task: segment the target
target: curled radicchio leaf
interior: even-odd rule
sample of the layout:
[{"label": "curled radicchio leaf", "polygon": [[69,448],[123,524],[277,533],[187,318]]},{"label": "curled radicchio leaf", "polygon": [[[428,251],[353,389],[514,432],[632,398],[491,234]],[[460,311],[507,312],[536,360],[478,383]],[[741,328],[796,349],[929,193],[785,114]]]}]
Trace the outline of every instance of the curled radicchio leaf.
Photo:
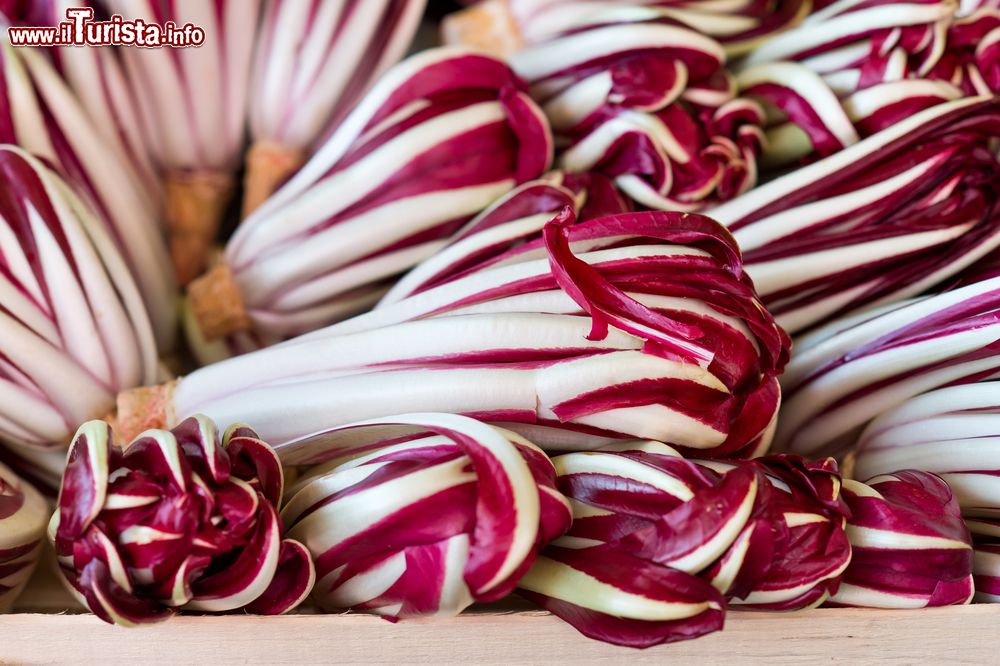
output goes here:
[{"label": "curled radicchio leaf", "polygon": [[957,501],[946,483],[935,475],[915,470],[905,470],[872,478],[864,483],[845,479],[843,495],[851,511],[847,532],[852,548],[852,558],[839,589],[830,600],[833,605],[889,608],[916,608],[968,603],[973,597],[973,553],[968,529],[963,520]]},{"label": "curled radicchio leaf", "polygon": [[214,422],[200,415],[186,420],[171,431],[148,430],[122,450],[113,446],[110,425],[93,420],[80,427],[71,445],[55,514],[49,525],[49,538],[54,545],[63,577],[81,600],[103,621],[128,626],[164,620],[179,610],[222,612],[241,610],[261,614],[280,614],[293,609],[310,593],[316,574],[305,546],[283,536],[278,511],[283,490],[283,472],[275,452],[247,426],[231,426],[220,440]]},{"label": "curled radicchio leaf", "polygon": [[696,576],[729,548],[752,514],[759,479],[751,470],[736,472],[724,478],[685,460],[668,446],[654,442],[630,442],[593,452],[562,455],[553,460],[558,475],[557,486],[570,500],[575,519],[568,534],[543,551],[537,563],[520,582],[518,593],[556,614],[588,637],[631,647],[644,647],[693,638],[722,629],[725,611],[725,597],[708,582]]},{"label": "curled radicchio leaf", "polygon": [[669,210],[697,211],[746,192],[757,183],[757,159],[763,139],[763,110],[753,101],[737,97],[734,82],[724,66],[726,55],[721,45],[703,34],[667,21],[645,22],[598,21],[527,47],[511,57],[512,67],[529,83],[532,94],[549,117],[561,149],[558,165],[572,171],[599,171],[611,177],[627,194],[645,207]]},{"label": "curled radicchio leaf", "polygon": [[664,443],[635,441],[615,444],[596,451],[563,455],[554,459],[559,490],[569,498],[575,519],[569,532],[540,554],[540,559],[519,585],[519,593],[557,614],[586,635],[617,644],[640,647],[693,638],[721,628],[727,603],[758,610],[793,610],[819,605],[835,590],[852,553],[844,529],[846,509],[840,496],[840,478],[834,462],[808,463],[794,456],[774,456],[738,463],[686,461]]},{"label": "curled radicchio leaf", "polygon": [[390,618],[456,614],[472,603],[496,600],[508,595],[534,560],[537,549],[565,532],[571,521],[569,505],[555,488],[552,462],[533,444],[516,434],[456,415],[423,413],[386,417],[321,432],[278,449],[286,463],[324,462],[306,471],[292,490],[282,516],[290,535],[307,546],[315,559],[318,577],[314,597],[327,610],[351,608],[372,611]]},{"label": "curled radicchio leaf", "polygon": [[749,55],[736,79],[742,93],[764,104],[769,123],[764,160],[771,167],[830,155],[862,138],[887,128],[924,109],[965,96],[991,96],[1000,89],[1000,13],[996,8],[980,7],[961,17],[958,3],[942,0],[861,2],[842,0],[821,7],[800,25],[759,46]]},{"label": "curled radicchio leaf", "polygon": [[851,548],[845,529],[849,511],[841,492],[841,477],[836,463],[830,458],[809,463],[797,455],[779,454],[737,463],[731,468],[729,463],[704,463],[727,475],[742,467],[749,467],[761,473],[769,482],[761,485],[753,515],[730,549],[704,575],[727,596],[730,605],[753,610],[790,611],[818,606],[837,590],[843,573],[851,559]]}]

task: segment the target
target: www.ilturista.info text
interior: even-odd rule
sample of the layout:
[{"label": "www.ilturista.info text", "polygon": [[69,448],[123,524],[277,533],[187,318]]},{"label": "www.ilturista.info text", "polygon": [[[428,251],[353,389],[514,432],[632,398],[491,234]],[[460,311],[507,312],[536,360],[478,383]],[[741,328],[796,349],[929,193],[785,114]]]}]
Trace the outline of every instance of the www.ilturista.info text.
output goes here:
[{"label": "www.ilturista.info text", "polygon": [[12,46],[102,46],[113,45],[134,46],[147,48],[200,46],[205,40],[204,28],[189,23],[179,26],[171,21],[161,24],[146,21],[142,19],[126,20],[120,15],[112,15],[108,21],[94,21],[94,8],[72,8],[65,11],[67,19],[54,26],[13,26],[8,28],[8,36]]}]

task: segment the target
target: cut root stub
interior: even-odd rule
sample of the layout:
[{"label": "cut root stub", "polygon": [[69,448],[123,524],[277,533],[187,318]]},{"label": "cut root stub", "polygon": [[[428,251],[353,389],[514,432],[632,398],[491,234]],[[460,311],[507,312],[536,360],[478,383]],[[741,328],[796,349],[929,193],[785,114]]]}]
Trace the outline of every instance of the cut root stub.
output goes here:
[{"label": "cut root stub", "polygon": [[268,141],[258,141],[251,146],[246,156],[246,170],[244,178],[244,192],[242,206],[242,215],[244,219],[254,211],[292,175],[301,167],[305,160],[304,150]]},{"label": "cut root stub", "polygon": [[216,340],[238,332],[251,330],[251,322],[245,310],[241,293],[230,269],[225,263],[218,263],[203,275],[190,283],[187,290],[188,301],[203,336],[207,340]]},{"label": "cut root stub", "polygon": [[179,283],[185,285],[202,273],[220,225],[221,219],[232,196],[234,187],[232,177],[223,173],[201,171],[170,174],[166,180],[166,218],[170,239],[170,252]]},{"label": "cut root stub", "polygon": [[117,395],[116,438],[124,445],[132,441],[141,433],[150,429],[168,429],[176,420],[171,413],[172,395],[176,380],[159,385],[140,387],[121,392]]},{"label": "cut root stub", "polygon": [[492,55],[505,58],[519,51],[523,45],[522,34],[509,5],[509,0],[486,0],[467,9],[451,14],[444,19],[441,29],[442,40],[445,44],[470,46],[483,50]]}]

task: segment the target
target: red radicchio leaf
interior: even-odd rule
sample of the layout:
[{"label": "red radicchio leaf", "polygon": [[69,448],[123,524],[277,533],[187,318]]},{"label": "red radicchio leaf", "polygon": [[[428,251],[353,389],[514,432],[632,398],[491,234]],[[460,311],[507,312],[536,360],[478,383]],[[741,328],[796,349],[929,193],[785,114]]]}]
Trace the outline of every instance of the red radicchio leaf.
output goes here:
[{"label": "red radicchio leaf", "polygon": [[[258,612],[278,613],[290,610],[306,597],[315,579],[312,562],[295,542],[282,543],[276,503],[263,492],[281,498],[282,472],[273,451],[246,426],[235,426],[220,440],[213,422],[201,415],[184,421],[173,431],[148,430],[121,453],[111,445],[111,429],[100,420],[82,425],[74,439],[57,510],[50,526],[50,538],[55,545],[61,573],[97,615],[107,622],[132,625],[163,620],[179,609],[225,612],[253,606]],[[231,475],[232,471],[249,472],[247,480]],[[230,459],[230,449],[240,458]]]},{"label": "red radicchio leaf", "polygon": [[840,589],[830,600],[835,605],[909,608],[969,603],[973,594],[972,566],[973,558],[972,545],[956,499],[947,484],[937,476],[912,469],[871,478],[866,485],[855,481],[845,482],[844,495],[852,513],[847,529],[854,553]]},{"label": "red radicchio leaf", "polygon": [[[518,435],[459,416],[427,413],[395,416],[350,425],[316,434],[295,455],[333,460],[300,478],[283,515],[290,537],[307,545],[315,559],[319,578],[315,596],[324,607],[367,609],[396,619],[426,614],[457,613],[474,601],[490,601],[507,596],[535,558],[536,549],[567,530],[570,519],[569,508],[555,488],[552,464],[534,445]],[[385,428],[406,425],[414,435],[398,440],[381,436]],[[373,597],[362,582],[374,575],[382,581]]]}]

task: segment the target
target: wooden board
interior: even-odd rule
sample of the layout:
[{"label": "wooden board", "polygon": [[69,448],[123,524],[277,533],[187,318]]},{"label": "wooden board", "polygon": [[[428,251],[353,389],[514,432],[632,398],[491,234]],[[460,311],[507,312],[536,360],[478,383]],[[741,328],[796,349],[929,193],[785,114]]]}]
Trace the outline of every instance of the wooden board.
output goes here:
[{"label": "wooden board", "polygon": [[805,664],[809,663],[884,664],[946,663],[983,665],[1000,663],[1000,606],[979,606],[911,611],[821,609],[792,615],[731,613],[725,631],[692,641],[640,651],[617,648],[583,638],[557,619],[543,612],[473,613],[450,619],[411,620],[393,625],[377,617],[362,615],[300,615],[281,617],[179,617],[162,624],[131,630],[106,625],[89,615],[13,614],[0,618],[0,664],[37,664],[58,663],[114,665],[181,664],[306,664],[461,663],[470,664],[573,663],[612,663],[624,659],[637,663]]},{"label": "wooden board", "polygon": [[625,658],[634,663],[767,664],[841,663],[854,665],[931,663],[1000,665],[1000,604],[908,611],[825,609],[789,614],[729,612],[725,631],[693,641],[638,651],[610,646],[583,637],[557,618],[521,603],[479,609],[456,618],[413,620],[393,624],[377,617],[359,614],[321,615],[304,613],[282,617],[227,616],[215,617],[186,616],[140,629],[124,629],[104,624],[81,609],[55,579],[48,566],[41,567],[21,601],[18,613],[0,616],[0,664],[90,664],[108,666],[264,664],[268,665],[446,663],[481,664],[611,664]]}]

